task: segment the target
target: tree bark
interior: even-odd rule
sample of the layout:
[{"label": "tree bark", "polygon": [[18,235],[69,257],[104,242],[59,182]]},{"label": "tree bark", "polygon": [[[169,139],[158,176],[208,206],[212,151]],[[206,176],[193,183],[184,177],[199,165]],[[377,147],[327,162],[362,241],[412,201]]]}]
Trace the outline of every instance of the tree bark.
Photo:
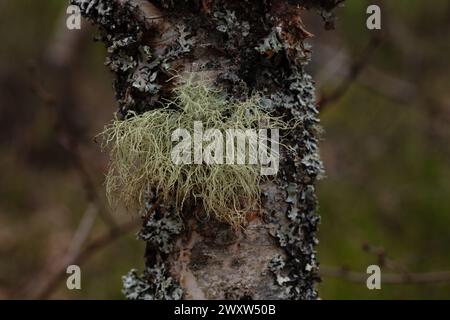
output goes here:
[{"label": "tree bark", "polygon": [[84,15],[100,27],[101,38],[108,48],[107,64],[115,74],[114,87],[119,107],[118,115],[124,118],[130,110],[140,113],[159,107],[161,102],[170,97],[172,88],[176,85],[173,75],[185,72],[200,72],[215,80],[215,85],[231,97],[242,100],[254,92],[264,93],[265,108],[273,114],[288,120],[294,119],[300,124],[285,137],[283,143],[291,147],[281,150],[280,170],[275,178],[261,184],[262,200],[261,211],[250,217],[242,230],[236,230],[226,224],[211,218],[205,221],[198,218],[202,208],[194,205],[185,207],[180,215],[172,203],[162,203],[156,192],[147,196],[147,204],[143,211],[143,227],[138,236],[147,243],[144,274],[140,275],[133,269],[124,279],[124,294],[131,299],[318,299],[315,283],[319,280],[315,246],[319,217],[316,211],[315,182],[322,172],[317,143],[319,120],[315,104],[314,83],[304,69],[310,58],[310,51],[304,41],[311,36],[302,22],[301,15],[304,10],[317,8],[329,28],[333,23],[332,11],[342,0],[248,0],[158,0],[71,0],[72,4],[78,5]]}]

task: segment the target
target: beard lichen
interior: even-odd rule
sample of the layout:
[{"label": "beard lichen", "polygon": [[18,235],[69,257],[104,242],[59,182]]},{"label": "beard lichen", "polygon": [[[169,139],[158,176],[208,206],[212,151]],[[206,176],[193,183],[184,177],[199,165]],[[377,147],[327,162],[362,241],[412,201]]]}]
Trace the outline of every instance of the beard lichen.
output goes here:
[{"label": "beard lichen", "polygon": [[[175,201],[178,212],[182,212],[185,203],[201,204],[204,209],[199,211],[207,217],[211,215],[220,221],[226,222],[237,228],[245,225],[247,214],[253,214],[259,210],[260,199],[261,165],[247,162],[243,163],[178,163],[173,160],[173,133],[181,129],[196,133],[195,123],[201,123],[205,130],[212,129],[224,132],[228,129],[253,130],[287,129],[288,125],[279,118],[272,116],[263,110],[260,97],[256,94],[243,101],[231,100],[207,81],[196,79],[191,75],[174,88],[173,100],[167,102],[164,107],[139,114],[130,111],[125,120],[113,120],[100,135],[103,139],[103,148],[109,149],[110,155],[109,171],[106,177],[106,189],[109,202],[114,207],[120,204],[131,210],[144,206],[146,193],[154,190],[167,202]],[[249,141],[248,147],[249,156],[259,152]],[[210,143],[202,140],[201,146],[205,151]],[[239,148],[238,143],[232,138],[233,147]],[[211,155],[218,156],[217,149],[213,148]]]}]

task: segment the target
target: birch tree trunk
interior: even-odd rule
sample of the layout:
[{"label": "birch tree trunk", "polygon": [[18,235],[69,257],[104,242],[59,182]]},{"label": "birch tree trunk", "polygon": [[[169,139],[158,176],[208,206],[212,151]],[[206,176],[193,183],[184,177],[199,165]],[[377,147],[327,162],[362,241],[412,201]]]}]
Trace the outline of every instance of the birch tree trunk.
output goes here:
[{"label": "birch tree trunk", "polygon": [[174,83],[172,70],[179,72],[200,72],[208,75],[219,89],[237,99],[244,99],[253,92],[263,93],[265,106],[273,114],[288,120],[295,119],[300,124],[281,141],[290,147],[281,149],[280,169],[275,178],[261,184],[262,210],[248,217],[246,227],[237,231],[221,221],[198,219],[202,207],[198,205],[186,206],[181,214],[177,213],[173,203],[161,203],[156,193],[147,195],[147,204],[143,211],[143,226],[138,237],[146,242],[145,269],[141,275],[134,269],[124,279],[124,294],[131,299],[318,299],[315,283],[319,280],[315,247],[318,241],[316,235],[319,219],[317,212],[314,185],[322,170],[317,144],[318,112],[315,106],[314,82],[304,69],[309,60],[310,51],[304,41],[311,36],[301,20],[302,11],[310,9],[317,10],[325,20],[327,28],[333,25],[331,10],[343,1],[337,0],[191,0],[70,0],[80,7],[83,15],[99,26],[102,40],[108,48],[107,64],[115,74],[114,88],[119,106],[118,115],[123,118],[131,110],[140,113],[160,107],[160,103],[170,96]]}]

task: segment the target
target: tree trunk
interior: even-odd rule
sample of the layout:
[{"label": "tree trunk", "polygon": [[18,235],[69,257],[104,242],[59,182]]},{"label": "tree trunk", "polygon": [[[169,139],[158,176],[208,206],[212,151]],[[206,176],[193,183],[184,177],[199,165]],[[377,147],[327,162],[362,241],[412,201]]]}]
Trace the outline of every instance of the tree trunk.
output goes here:
[{"label": "tree trunk", "polygon": [[147,204],[143,211],[143,227],[138,237],[147,242],[144,273],[140,275],[134,270],[124,277],[124,294],[131,299],[318,299],[315,283],[319,278],[315,247],[317,240],[315,236],[319,220],[316,210],[314,183],[323,170],[317,147],[318,113],[315,104],[314,83],[304,69],[309,60],[310,52],[304,42],[311,35],[302,23],[301,14],[306,9],[318,9],[329,28],[332,24],[331,11],[341,0],[248,0],[161,0],[157,1],[135,0],[71,0],[72,4],[78,5],[84,15],[100,27],[101,37],[108,49],[107,63],[115,75],[114,87],[119,105],[118,116],[124,118],[130,110],[140,113],[160,107],[160,102],[170,97],[175,82],[172,69],[178,73],[191,72],[206,74],[222,92],[241,101],[254,92],[263,93],[265,104],[270,113],[300,123],[281,141],[289,147],[281,150],[279,171],[275,178],[261,184],[262,201],[260,212],[248,217],[246,225],[238,230],[213,218],[205,220],[197,218],[203,209],[200,205],[186,206],[179,215],[172,203],[161,203],[156,193],[147,195]]}]

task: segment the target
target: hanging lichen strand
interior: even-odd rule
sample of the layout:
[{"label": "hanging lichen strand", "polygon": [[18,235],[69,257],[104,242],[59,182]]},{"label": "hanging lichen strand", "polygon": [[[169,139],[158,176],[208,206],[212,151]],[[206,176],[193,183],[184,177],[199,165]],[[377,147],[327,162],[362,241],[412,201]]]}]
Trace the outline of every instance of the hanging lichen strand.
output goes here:
[{"label": "hanging lichen strand", "polygon": [[[100,136],[103,137],[104,147],[110,150],[110,167],[106,179],[106,190],[110,204],[114,207],[121,204],[134,211],[144,206],[147,190],[156,190],[163,198],[164,203],[174,199],[177,206],[177,211],[181,212],[185,203],[200,203],[205,210],[204,217],[212,215],[215,219],[225,222],[236,228],[243,227],[246,222],[246,216],[260,209],[260,196],[261,166],[256,162],[231,163],[238,148],[235,137],[230,128],[241,130],[253,129],[256,133],[260,129],[287,129],[288,125],[264,112],[260,104],[262,99],[255,95],[244,101],[229,101],[220,92],[213,88],[204,80],[194,79],[193,75],[188,75],[186,79],[181,79],[174,91],[174,101],[167,101],[166,106],[139,114],[130,111],[126,120],[113,120]],[[194,133],[194,127],[201,125],[201,130],[217,130],[214,134],[219,134],[221,138],[215,138],[213,147],[219,146],[206,164],[201,159],[195,163],[190,146],[187,150],[187,163],[179,163],[173,160],[172,134],[178,130]],[[258,154],[257,143],[259,138],[255,132],[253,144],[248,146],[253,156]],[[208,138],[206,143],[201,140],[194,142],[201,151],[206,146],[205,152],[212,147]],[[225,166],[226,151],[234,155]],[[226,142],[222,132],[230,132]],[[189,134],[189,145],[192,140]]]},{"label": "hanging lichen strand", "polygon": [[[285,121],[294,119],[299,124],[281,141],[288,146],[281,151],[279,171],[273,182],[280,197],[274,197],[272,190],[262,186],[262,207],[261,214],[268,225],[274,226],[270,231],[284,253],[273,257],[268,268],[273,274],[274,286],[279,287],[275,298],[304,299],[318,299],[315,283],[319,278],[315,247],[318,241],[315,236],[319,220],[316,210],[315,181],[323,171],[318,152],[317,140],[319,120],[315,106],[314,83],[304,69],[309,60],[310,52],[304,42],[311,35],[305,28],[300,18],[303,9],[317,9],[329,28],[333,19],[330,12],[341,0],[302,1],[288,0],[205,0],[201,1],[169,0],[152,1],[153,5],[144,12],[134,4],[146,1],[99,0],[71,0],[72,4],[80,6],[82,13],[100,27],[101,39],[108,46],[107,64],[115,74],[114,86],[119,104],[119,118],[125,118],[130,110],[139,114],[162,107],[170,97],[176,84],[172,76],[186,71],[204,73],[214,80],[214,85],[231,99],[244,101],[257,92],[263,94],[261,103],[266,111],[275,116],[281,116]],[[131,299],[182,299],[184,293],[168,268],[167,259],[173,249],[177,238],[185,228],[174,202],[161,200],[158,194],[152,191],[145,195],[144,226],[138,237],[147,242],[146,269],[141,277],[134,270],[124,277],[124,294]],[[275,198],[280,205],[268,205],[270,199]]]}]

